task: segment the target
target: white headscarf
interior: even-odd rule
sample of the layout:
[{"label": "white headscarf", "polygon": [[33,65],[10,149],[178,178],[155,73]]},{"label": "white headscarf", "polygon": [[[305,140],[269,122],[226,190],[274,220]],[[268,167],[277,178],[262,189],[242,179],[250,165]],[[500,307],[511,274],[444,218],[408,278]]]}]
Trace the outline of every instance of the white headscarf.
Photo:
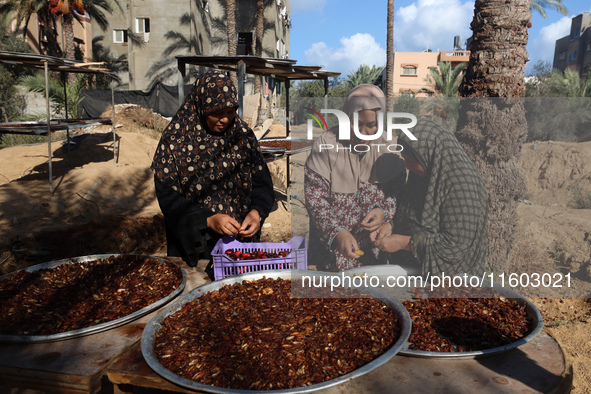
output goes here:
[{"label": "white headscarf", "polygon": [[[355,193],[360,189],[363,183],[375,183],[374,165],[378,157],[387,152],[386,145],[385,132],[376,140],[366,142],[370,147],[368,152],[362,155],[349,150],[348,144],[344,144],[338,141],[337,130],[332,129],[325,132],[315,142],[306,163],[310,169],[329,181],[332,192],[343,193]],[[353,122],[353,113],[366,110],[371,110],[382,112],[386,117],[386,104],[385,97],[381,89],[374,85],[362,84],[352,89],[347,96],[343,110],[349,115],[349,119]],[[332,145],[335,149],[319,149],[324,144]],[[379,149],[370,145],[383,144]]]}]

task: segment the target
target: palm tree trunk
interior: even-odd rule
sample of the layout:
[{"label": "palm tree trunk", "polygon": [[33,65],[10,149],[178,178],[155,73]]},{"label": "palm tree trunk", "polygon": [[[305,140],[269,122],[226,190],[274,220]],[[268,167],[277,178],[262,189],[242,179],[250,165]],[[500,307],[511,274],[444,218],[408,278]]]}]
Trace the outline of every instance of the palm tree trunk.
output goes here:
[{"label": "palm tree trunk", "polygon": [[62,57],[63,53],[63,49],[59,45],[57,37],[56,25],[55,20],[49,12],[40,12],[38,15],[39,20],[43,23],[43,34],[47,39],[47,43],[44,49],[46,54],[51,56],[58,57]]},{"label": "palm tree trunk", "polygon": [[[255,56],[262,57],[263,45],[263,37],[264,17],[265,9],[264,0],[257,0],[256,26],[255,31]],[[261,94],[261,76],[255,76],[254,81],[254,94]]]},{"label": "palm tree trunk", "polygon": [[74,19],[71,13],[66,15],[62,15],[62,29],[64,36],[64,46],[63,50],[67,59],[74,60],[75,58],[74,32],[73,20]]},{"label": "palm tree trunk", "polygon": [[[62,32],[64,36],[63,46],[64,46],[63,50],[66,58],[72,60],[76,59],[75,58],[74,29],[73,22],[74,19],[72,14],[71,13],[67,14],[62,14]],[[69,73],[67,79],[68,83],[73,84],[76,82],[76,77],[74,73]]]},{"label": "palm tree trunk", "polygon": [[527,133],[527,126],[522,98],[525,93],[523,81],[525,64],[529,58],[526,49],[528,38],[527,25],[531,18],[529,11],[530,0],[476,0],[474,16],[471,26],[473,38],[470,48],[470,59],[463,82],[460,87],[460,95],[472,99],[463,100],[457,130],[457,137],[478,167],[486,183],[489,195],[489,212],[487,266],[496,272],[507,271],[510,252],[514,242],[514,234],[517,222],[516,212],[518,201],[526,191],[525,181],[519,170],[519,159],[523,142]]},{"label": "palm tree trunk", "polygon": [[[387,13],[387,48],[386,71],[386,95],[388,99],[394,97],[394,87],[393,83],[394,75],[394,8],[394,0],[388,0]],[[388,105],[389,110],[391,105]]]},{"label": "palm tree trunk", "polygon": [[[225,0],[226,6],[226,16],[227,36],[228,56],[235,56],[237,48],[236,32],[236,28],[235,9],[236,5],[235,0]],[[231,78],[235,86],[238,87],[236,73],[231,73]]]}]

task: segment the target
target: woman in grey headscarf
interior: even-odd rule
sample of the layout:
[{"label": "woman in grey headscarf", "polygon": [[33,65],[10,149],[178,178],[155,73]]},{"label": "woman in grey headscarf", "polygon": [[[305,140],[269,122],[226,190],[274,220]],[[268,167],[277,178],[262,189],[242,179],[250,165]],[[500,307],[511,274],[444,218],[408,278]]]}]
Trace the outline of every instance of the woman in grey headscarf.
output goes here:
[{"label": "woman in grey headscarf", "polygon": [[[369,142],[375,145],[382,144],[381,150],[375,147],[359,149],[355,149],[356,145],[366,143],[356,137],[351,123],[351,141],[339,141],[338,130],[334,128],[324,132],[315,142],[305,167],[305,191],[306,205],[310,218],[309,264],[328,271],[343,270],[378,262],[379,250],[372,245],[369,236],[370,232],[377,230],[383,223],[392,219],[396,210],[395,200],[385,196],[376,183],[375,163],[379,156],[387,152],[384,147],[386,142],[382,138]],[[350,92],[346,100],[344,111],[353,123],[354,113],[358,113],[358,131],[364,135],[375,135],[379,126],[378,112],[385,114],[385,100],[382,90],[373,85],[359,85]],[[321,146],[335,148],[321,150]]]},{"label": "woman in grey headscarf", "polygon": [[417,138],[416,142],[403,135],[397,141],[403,148],[401,153],[410,172],[403,197],[400,202],[398,212],[392,223],[386,224],[371,235],[375,245],[382,251],[393,252],[404,250],[411,252],[413,262],[425,274],[459,274],[468,273],[478,275],[484,273],[487,243],[487,227],[488,201],[486,187],[478,170],[452,133],[444,127],[430,121],[420,120],[413,129],[413,133]]}]

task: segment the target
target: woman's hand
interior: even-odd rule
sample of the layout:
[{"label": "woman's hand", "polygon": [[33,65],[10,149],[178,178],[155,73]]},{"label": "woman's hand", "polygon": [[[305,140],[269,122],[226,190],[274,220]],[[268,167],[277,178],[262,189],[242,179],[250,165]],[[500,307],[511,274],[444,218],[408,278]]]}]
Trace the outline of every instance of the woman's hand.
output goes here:
[{"label": "woman's hand", "polygon": [[371,210],[359,224],[362,229],[372,232],[377,230],[382,224],[384,217],[382,209],[378,208],[375,208]]},{"label": "woman's hand", "polygon": [[376,230],[370,233],[370,239],[375,245],[375,241],[376,241],[392,234],[392,226],[389,222],[382,225]]},{"label": "woman's hand", "polygon": [[360,257],[360,255],[353,252],[359,250],[358,243],[354,237],[349,231],[345,230],[341,230],[335,238],[333,242],[336,246],[334,249],[338,249],[345,257],[352,259],[356,259]]},{"label": "woman's hand", "polygon": [[220,213],[214,215],[207,218],[207,227],[220,234],[233,236],[237,234],[241,230],[240,225],[235,219],[228,215]]},{"label": "woman's hand", "polygon": [[249,238],[255,235],[260,229],[260,214],[253,208],[247,215],[242,223],[240,229],[239,234],[244,237]]},{"label": "woman's hand", "polygon": [[410,250],[410,242],[411,236],[404,235],[398,234],[393,234],[380,238],[373,242],[376,247],[382,251],[389,252],[395,252],[401,250]]}]

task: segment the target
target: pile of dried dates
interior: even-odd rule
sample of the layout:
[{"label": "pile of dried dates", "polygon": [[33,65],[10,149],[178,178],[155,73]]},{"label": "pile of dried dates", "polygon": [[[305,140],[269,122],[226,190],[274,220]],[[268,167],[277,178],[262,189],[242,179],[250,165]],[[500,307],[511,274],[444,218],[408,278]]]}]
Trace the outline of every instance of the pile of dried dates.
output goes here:
[{"label": "pile of dried dates", "polygon": [[[529,333],[531,321],[527,318],[525,308],[527,303],[505,298],[497,293],[483,293],[480,298],[474,298],[456,297],[463,294],[457,294],[462,289],[455,289],[454,294],[449,294],[452,298],[435,298],[446,293],[431,294],[430,298],[403,302],[412,320],[412,329],[409,339],[410,344],[409,348],[415,350],[437,352],[460,352],[485,350],[507,345],[524,337]],[[479,296],[471,290],[470,297]],[[415,293],[422,296],[422,290]]]},{"label": "pile of dried dates", "polygon": [[168,261],[131,255],[121,255],[99,260],[78,263],[74,262],[32,272],[20,271],[0,282],[0,335],[49,335],[81,329],[125,317],[167,296],[180,286],[182,281],[182,272],[179,267]]},{"label": "pile of dried dates", "polygon": [[[160,364],[177,375],[203,384],[235,389],[268,390],[295,388],[320,383],[353,371],[381,355],[396,342],[400,334],[400,323],[397,315],[381,301],[369,298],[291,298],[291,280],[263,278],[259,280],[226,286],[216,291],[209,292],[183,305],[180,310],[166,318],[155,338],[154,352]],[[343,293],[357,290],[342,289]],[[344,293],[335,296],[352,296]]]},{"label": "pile of dried dates", "polygon": [[292,250],[280,250],[276,252],[265,251],[261,251],[253,250],[248,252],[235,249],[228,249],[223,253],[228,256],[234,260],[252,260],[273,258],[286,257]]},{"label": "pile of dried dates", "polygon": [[262,147],[277,148],[283,148],[287,150],[296,150],[305,148],[313,145],[313,140],[261,140],[258,144]]}]

